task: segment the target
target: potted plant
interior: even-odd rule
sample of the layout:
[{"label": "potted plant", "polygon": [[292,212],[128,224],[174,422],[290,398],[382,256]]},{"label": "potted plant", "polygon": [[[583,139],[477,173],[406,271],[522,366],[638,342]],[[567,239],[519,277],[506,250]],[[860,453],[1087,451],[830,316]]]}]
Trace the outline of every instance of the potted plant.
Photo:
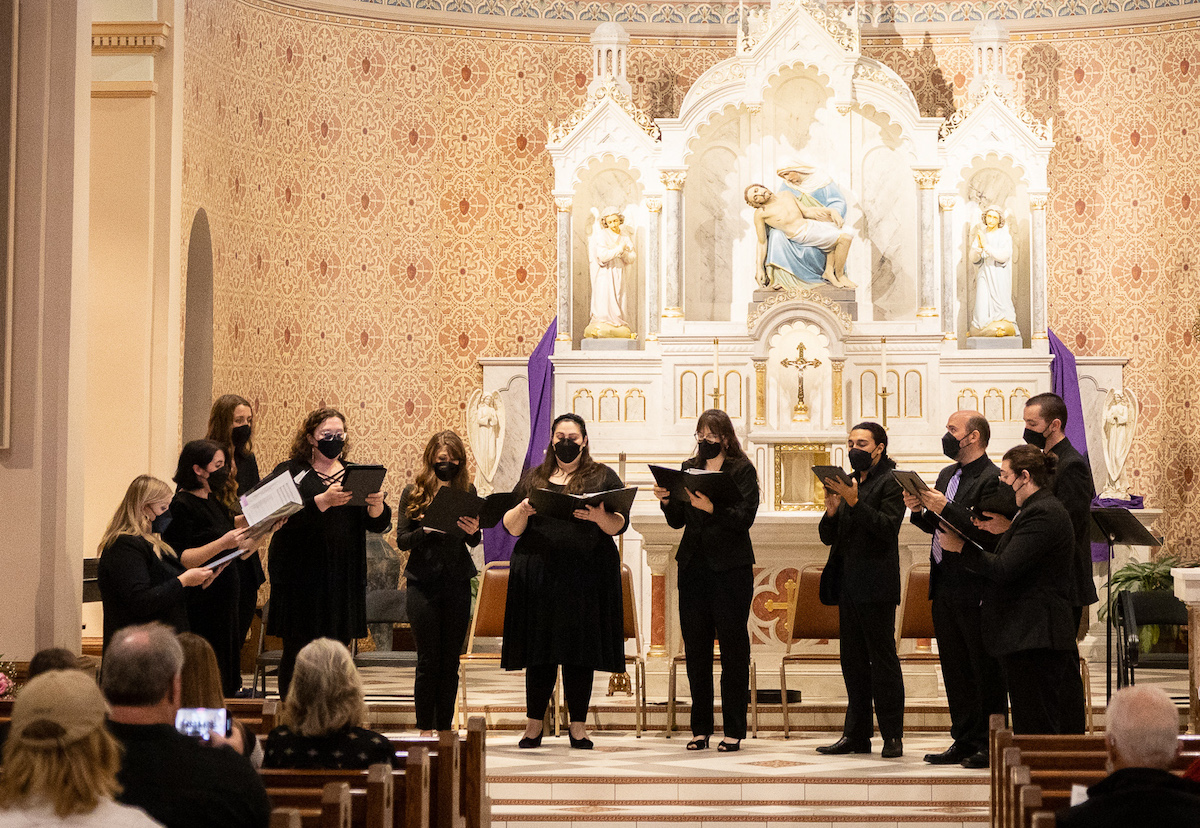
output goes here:
[{"label": "potted plant", "polygon": [[[1174,554],[1164,554],[1145,562],[1131,561],[1112,573],[1111,579],[1112,593],[1111,603],[1102,604],[1098,612],[1099,620],[1105,620],[1116,604],[1118,594],[1125,590],[1137,591],[1172,590],[1174,585],[1170,569],[1182,566],[1192,566],[1196,564],[1183,564]],[[1139,628],[1139,649],[1143,652],[1149,652],[1160,640],[1163,632],[1158,625],[1146,625]],[[1181,627],[1177,635],[1169,634],[1170,650],[1174,650],[1180,642],[1186,650],[1186,627]]]}]

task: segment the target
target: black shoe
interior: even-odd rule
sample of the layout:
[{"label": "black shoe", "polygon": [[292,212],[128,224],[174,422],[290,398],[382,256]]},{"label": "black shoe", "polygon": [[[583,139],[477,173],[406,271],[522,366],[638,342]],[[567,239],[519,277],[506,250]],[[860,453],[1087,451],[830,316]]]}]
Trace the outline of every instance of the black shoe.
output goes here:
[{"label": "black shoe", "polygon": [[984,769],[990,767],[990,759],[989,752],[985,750],[981,750],[966,758],[961,763],[962,767],[970,769]]},{"label": "black shoe", "polygon": [[816,751],[821,754],[828,755],[839,755],[856,753],[859,754],[867,754],[871,753],[871,747],[870,740],[855,741],[844,736],[836,742],[830,745],[816,747]]},{"label": "black shoe", "polygon": [[740,750],[740,739],[732,742],[723,741],[719,742],[716,749],[719,752],[736,752]]},{"label": "black shoe", "polygon": [[903,756],[903,750],[902,741],[899,737],[894,739],[886,739],[880,754],[881,758],[889,759],[890,758],[898,758]]},{"label": "black shoe", "polygon": [[929,764],[938,765],[959,764],[974,752],[971,748],[956,742],[943,752],[939,753],[929,753],[924,756],[924,761]]},{"label": "black shoe", "polygon": [[571,748],[590,750],[594,748],[594,742],[589,738],[585,737],[577,739],[569,733],[568,734]]},{"label": "black shoe", "polygon": [[706,735],[702,736],[696,736],[689,741],[686,746],[686,749],[690,751],[694,751],[706,749],[709,747],[710,735]]},{"label": "black shoe", "polygon": [[518,748],[526,749],[539,748],[542,742],[543,733],[541,732],[535,737],[524,737],[518,741]]}]

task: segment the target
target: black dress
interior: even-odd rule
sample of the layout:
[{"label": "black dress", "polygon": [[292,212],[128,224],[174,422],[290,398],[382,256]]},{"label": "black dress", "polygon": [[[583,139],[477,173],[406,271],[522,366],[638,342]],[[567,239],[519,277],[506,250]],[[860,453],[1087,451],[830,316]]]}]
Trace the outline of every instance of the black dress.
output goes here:
[{"label": "black dress", "polygon": [[346,643],[367,635],[365,604],[366,582],[366,531],[385,532],[391,524],[391,509],[385,504],[380,517],[369,517],[366,506],[340,506],[321,511],[313,501],[329,487],[307,461],[291,460],[277,466],[275,471],[285,470],[295,478],[305,507],[291,516],[272,538],[268,560],[271,588],[267,633],[284,638],[284,659],[281,663],[281,683],[288,684],[296,652],[307,643],[321,637],[329,637]]},{"label": "black dress", "polygon": [[[240,590],[238,602],[238,620],[239,640],[244,642],[251,626],[257,605],[258,588],[265,582],[266,577],[258,551],[246,559],[238,559],[230,566],[237,567],[240,581]],[[235,455],[237,491],[239,496],[244,494],[258,484],[261,478],[256,458],[253,453],[243,454],[239,452]],[[240,506],[236,511],[240,512]]]},{"label": "black dress", "polygon": [[[534,513],[516,544],[511,560],[502,649],[502,666],[510,671],[537,665],[573,665],[588,669],[619,673],[624,671],[623,604],[619,555],[615,542],[593,522],[547,518]],[[606,491],[624,486],[615,472],[602,464],[595,480],[585,487],[585,491]],[[514,490],[523,497],[530,491],[531,469]],[[560,492],[564,487],[548,483],[547,488]]]},{"label": "black dress", "polygon": [[160,559],[149,542],[134,535],[121,535],[102,551],[98,564],[97,574],[103,609],[103,645],[105,649],[115,632],[127,626],[159,621],[179,631],[189,631],[185,594],[199,590],[184,587],[177,577],[186,570],[176,557],[166,556]]},{"label": "black dress", "polygon": [[[410,550],[405,572],[407,581],[406,608],[417,651],[417,663],[414,684],[414,700],[418,730],[450,730],[458,686],[459,657],[470,625],[471,581],[477,571],[467,547],[480,543],[480,532],[465,539],[457,539],[441,533],[425,533],[420,520],[408,517],[407,512],[412,490],[411,484],[402,493],[397,514],[397,548]],[[473,484],[469,492],[477,493]]]},{"label": "black dress", "polygon": [[[222,689],[226,697],[233,697],[241,687],[240,656],[242,640],[239,636],[238,609],[240,586],[239,569],[230,564],[204,589],[193,590],[186,605],[191,630],[205,638],[213,648],[221,674]],[[234,528],[234,521],[228,510],[215,495],[203,498],[185,491],[177,491],[171,503],[171,520],[164,533],[164,540],[180,553],[213,542]],[[212,557],[218,557],[232,550],[223,550]]]},{"label": "black dress", "polygon": [[[670,527],[685,528],[677,553],[680,626],[687,660],[686,665],[692,698],[691,729],[694,737],[713,734],[713,640],[719,640],[722,664],[721,682],[723,734],[732,740],[746,737],[746,711],[749,700],[750,643],[748,625],[753,595],[753,550],[749,533],[756,516],[760,496],[756,470],[747,458],[727,458],[720,468],[734,479],[742,497],[738,502],[715,509],[712,514],[693,508],[690,503],[670,500],[660,506]],[[682,464],[682,469],[703,468],[706,461],[691,457]]]}]

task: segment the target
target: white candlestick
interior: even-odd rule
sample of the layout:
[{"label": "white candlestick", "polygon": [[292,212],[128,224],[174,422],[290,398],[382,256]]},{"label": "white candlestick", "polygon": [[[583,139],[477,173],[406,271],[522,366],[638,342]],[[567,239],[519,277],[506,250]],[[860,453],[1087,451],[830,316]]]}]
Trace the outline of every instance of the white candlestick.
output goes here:
[{"label": "white candlestick", "polygon": [[881,361],[880,365],[881,383],[882,390],[886,390],[887,384],[887,369],[886,365],[887,361],[886,342],[886,337],[881,337]]},{"label": "white candlestick", "polygon": [[713,342],[714,347],[713,362],[714,388],[714,392],[719,394],[720,390],[719,346],[719,339],[714,337]]}]

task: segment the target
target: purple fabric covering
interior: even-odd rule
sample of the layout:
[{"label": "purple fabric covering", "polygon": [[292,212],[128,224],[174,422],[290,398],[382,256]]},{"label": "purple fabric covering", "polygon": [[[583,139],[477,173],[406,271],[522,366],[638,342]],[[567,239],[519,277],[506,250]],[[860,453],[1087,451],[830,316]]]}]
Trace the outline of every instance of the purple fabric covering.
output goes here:
[{"label": "purple fabric covering", "polygon": [[1052,391],[1063,399],[1068,412],[1068,421],[1064,430],[1073,447],[1086,458],[1088,453],[1086,435],[1075,359],[1072,353],[1052,331],[1048,329],[1049,346],[1053,359],[1051,366]]},{"label": "purple fabric covering", "polygon": [[[530,409],[530,438],[522,470],[522,475],[531,467],[542,462],[553,412],[553,365],[551,361],[557,332],[557,319],[554,318],[529,359],[527,369]],[[485,563],[510,560],[517,540],[505,530],[502,522],[493,527],[483,530],[484,557]]]},{"label": "purple fabric covering", "polygon": [[[1144,508],[1144,501],[1141,496],[1131,495],[1128,500],[1112,498],[1102,498],[1098,496],[1094,498],[1091,504],[1092,508],[1109,508],[1140,509]],[[1108,543],[1093,541],[1091,545],[1091,558],[1093,562],[1105,562],[1108,557]]]}]

